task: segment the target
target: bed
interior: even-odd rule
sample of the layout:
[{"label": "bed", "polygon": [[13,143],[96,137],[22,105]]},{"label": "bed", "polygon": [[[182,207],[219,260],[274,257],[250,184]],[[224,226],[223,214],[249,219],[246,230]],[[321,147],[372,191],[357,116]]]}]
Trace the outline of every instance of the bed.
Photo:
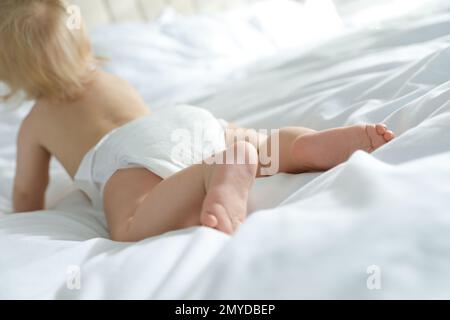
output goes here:
[{"label": "bed", "polygon": [[[252,191],[248,219],[233,237],[211,229],[198,227],[172,232],[136,243],[120,243],[109,240],[103,214],[93,209],[84,195],[73,188],[69,179],[58,163],[52,163],[52,182],[47,196],[48,210],[24,214],[11,214],[11,187],[14,174],[15,140],[19,123],[32,105],[27,103],[11,111],[1,107],[0,128],[0,299],[67,299],[431,299],[450,298],[450,135],[450,11],[442,0],[432,2],[441,5],[439,12],[417,13],[355,28],[346,27],[358,20],[356,12],[341,20],[338,11],[330,10],[322,20],[311,21],[330,28],[318,28],[314,38],[299,32],[306,25],[294,15],[307,15],[305,5],[279,0],[231,13],[182,17],[172,14],[164,15],[149,24],[132,23],[100,27],[91,33],[96,52],[111,57],[106,69],[128,79],[154,110],[184,101],[205,108],[217,116],[244,126],[263,128],[298,125],[321,129],[364,122],[386,122],[399,137],[372,154],[357,152],[345,163],[327,172],[296,175],[284,174],[258,180]],[[285,15],[284,23],[269,18],[275,10]],[[289,29],[283,29],[289,16]]]},{"label": "bed", "polygon": [[168,10],[174,11],[182,15],[189,15],[201,13],[221,12],[253,4],[263,0],[129,0],[125,1],[119,0],[71,0],[70,3],[79,7],[86,23],[91,28],[101,25],[135,21],[149,22],[157,19]]}]

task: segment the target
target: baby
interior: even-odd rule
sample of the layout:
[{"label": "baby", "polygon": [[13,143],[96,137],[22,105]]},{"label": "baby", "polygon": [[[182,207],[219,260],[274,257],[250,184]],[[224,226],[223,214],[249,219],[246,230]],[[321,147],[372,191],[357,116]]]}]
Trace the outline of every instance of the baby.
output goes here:
[{"label": "baby", "polygon": [[[56,158],[74,180],[76,186],[88,196],[96,208],[104,210],[111,238],[117,241],[137,241],[169,231],[194,226],[203,225],[231,234],[246,219],[248,195],[255,178],[267,175],[267,161],[262,161],[262,150],[276,150],[277,172],[296,173],[328,170],[345,161],[357,150],[371,152],[393,139],[395,135],[382,124],[364,124],[321,131],[298,127],[281,128],[270,135],[259,134],[254,130],[241,128],[216,118],[206,110],[191,106],[176,106],[152,113],[136,91],[129,83],[98,68],[99,60],[92,53],[90,43],[83,26],[73,29],[67,26],[67,4],[61,0],[0,0],[0,80],[9,86],[9,97],[22,90],[35,104],[21,125],[17,143],[17,163],[13,195],[14,212],[25,212],[43,209],[46,189],[49,181],[49,164],[52,157]],[[183,134],[192,134],[200,129],[202,137],[189,144],[188,151],[174,152],[177,146],[184,145]]]}]

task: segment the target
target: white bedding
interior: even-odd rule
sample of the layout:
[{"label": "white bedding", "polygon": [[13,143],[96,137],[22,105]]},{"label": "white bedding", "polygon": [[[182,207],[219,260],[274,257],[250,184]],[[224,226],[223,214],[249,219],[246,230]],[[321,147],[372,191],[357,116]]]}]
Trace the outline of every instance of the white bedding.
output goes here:
[{"label": "white bedding", "polygon": [[[397,134],[399,138],[370,155],[359,151],[345,164],[323,174],[282,175],[258,180],[252,193],[250,208],[253,213],[233,237],[202,227],[173,232],[134,244],[117,243],[108,240],[102,213],[93,211],[80,193],[72,190],[68,180],[58,165],[52,166],[53,177],[49,200],[53,210],[18,215],[4,214],[0,219],[0,298],[56,298],[60,299],[145,298],[414,298],[450,298],[450,199],[450,32],[450,12],[421,19],[392,22],[377,30],[366,29],[340,36],[310,51],[302,49],[285,52],[243,68],[252,58],[227,64],[196,56],[188,57],[182,49],[173,61],[164,60],[176,81],[167,80],[155,88],[155,68],[141,73],[147,53],[154,59],[170,59],[163,51],[158,57],[150,44],[144,42],[141,53],[126,49],[140,47],[138,39],[134,44],[123,42],[125,48],[110,48],[112,59],[110,69],[134,82],[151,106],[160,107],[184,99],[209,109],[217,116],[244,125],[258,128],[299,125],[320,129],[362,122],[386,122]],[[13,175],[15,149],[12,139],[26,108],[18,112],[0,114],[0,208],[3,213],[10,211],[10,192]],[[73,265],[81,269],[81,289],[71,291],[67,286],[68,271]],[[372,266],[380,270],[381,290],[369,290],[367,283]],[[101,30],[94,37],[98,51],[102,48],[115,31]],[[192,59],[189,76],[184,78],[177,73],[178,66]],[[163,36],[158,49],[171,50]],[[204,61],[209,61],[214,72],[209,72]]]}]

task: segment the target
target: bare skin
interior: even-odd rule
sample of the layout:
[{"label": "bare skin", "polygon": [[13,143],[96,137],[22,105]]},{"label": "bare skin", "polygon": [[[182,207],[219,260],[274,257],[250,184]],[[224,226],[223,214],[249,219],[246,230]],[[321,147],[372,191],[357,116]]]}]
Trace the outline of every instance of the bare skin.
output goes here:
[{"label": "bare skin", "polygon": [[[248,195],[255,178],[261,176],[261,166],[257,163],[235,164],[209,164],[205,162],[187,168],[164,180],[148,170],[141,168],[119,170],[107,182],[104,193],[104,207],[111,238],[118,241],[137,241],[169,231],[199,225],[211,227],[229,234],[233,233],[245,219]],[[17,169],[14,190],[14,211],[20,212],[44,209],[44,197],[48,182],[49,161],[52,155],[58,159],[70,175],[74,176],[83,157],[106,133],[132,120],[148,114],[148,108],[133,88],[123,80],[98,70],[84,95],[75,101],[54,103],[41,98],[21,126],[18,142]],[[382,124],[337,128],[319,132],[305,128],[295,127],[279,129],[279,172],[296,173],[327,170],[345,161],[357,150],[371,152],[393,139],[395,135]],[[241,151],[247,158],[258,157],[260,148],[271,146],[273,137],[257,136],[256,143],[232,139],[242,129],[250,134],[257,134],[252,130],[231,126],[227,133],[227,148]]]},{"label": "bare skin", "polygon": [[100,71],[96,71],[93,75],[93,79],[81,97],[75,101],[65,102],[53,102],[44,98],[38,99],[35,105],[20,127],[17,144],[17,166],[14,186],[13,205],[15,212],[41,210],[44,206],[44,195],[49,180],[48,173],[50,158],[53,156],[57,158],[69,174],[73,178],[84,155],[93,146],[107,133],[113,129],[141,116],[148,114],[149,110],[136,91],[125,81],[115,76]]}]

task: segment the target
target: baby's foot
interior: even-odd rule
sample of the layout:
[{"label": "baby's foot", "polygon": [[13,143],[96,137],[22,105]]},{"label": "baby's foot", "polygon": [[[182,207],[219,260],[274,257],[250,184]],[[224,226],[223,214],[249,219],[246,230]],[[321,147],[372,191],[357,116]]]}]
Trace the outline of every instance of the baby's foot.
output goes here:
[{"label": "baby's foot", "polygon": [[293,143],[292,150],[293,156],[305,167],[305,171],[323,170],[327,170],[344,162],[357,150],[363,150],[370,153],[392,140],[395,136],[393,132],[387,129],[386,125],[382,124],[369,124],[367,125],[358,125],[347,127],[342,127],[305,135],[300,137]]},{"label": "baby's foot", "polygon": [[[232,234],[246,218],[247,212],[247,204],[249,192],[255,178],[257,169],[257,164],[225,164],[221,165],[216,165],[210,179],[207,189],[207,193],[203,203],[200,219],[202,225],[217,229],[228,234]],[[247,154],[258,152],[251,144],[245,142],[237,144],[237,148],[243,148],[242,152]]]}]

